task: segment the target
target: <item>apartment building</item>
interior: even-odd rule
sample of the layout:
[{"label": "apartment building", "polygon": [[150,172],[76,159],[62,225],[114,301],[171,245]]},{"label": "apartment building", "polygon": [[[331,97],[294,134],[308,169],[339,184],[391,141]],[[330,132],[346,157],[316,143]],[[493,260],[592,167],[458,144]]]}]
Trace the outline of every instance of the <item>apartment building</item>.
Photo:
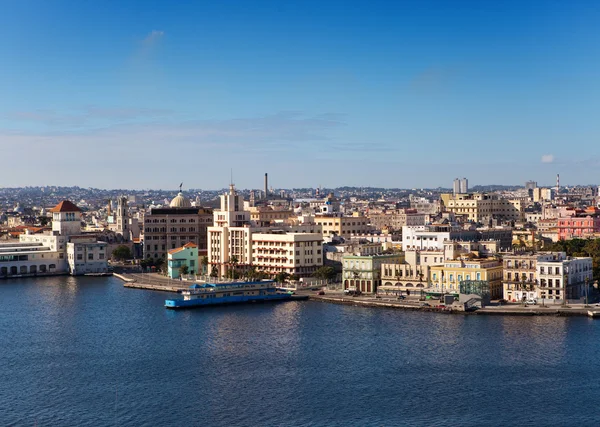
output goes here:
[{"label": "apartment building", "polygon": [[510,200],[502,198],[495,194],[479,193],[469,193],[467,194],[442,194],[441,198],[446,211],[462,217],[466,220],[474,222],[485,223],[494,219],[514,221],[522,220],[524,208],[522,200]]},{"label": "apartment building", "polygon": [[588,215],[584,216],[576,216],[564,218],[558,218],[557,222],[558,240],[568,240],[576,238],[585,238],[594,234],[600,232],[600,216],[595,216]]},{"label": "apartment building", "polygon": [[350,216],[328,215],[318,215],[314,217],[314,222],[317,224],[322,226],[322,232],[324,237],[338,236],[349,240],[353,234],[363,234],[368,233],[373,229],[369,224],[369,220],[367,217],[357,214]]},{"label": "apartment building", "polygon": [[502,287],[503,269],[502,262],[494,258],[475,259],[468,257],[463,257],[456,260],[446,260],[443,264],[430,267],[430,279],[432,291],[438,293],[449,293],[458,294],[460,289],[460,283],[463,281],[484,281],[488,282],[491,299],[501,298],[502,294]]},{"label": "apartment building", "polygon": [[372,227],[377,230],[389,229],[392,230],[402,230],[402,227],[407,226],[421,226],[426,224],[429,219],[429,214],[419,213],[414,210],[404,210],[404,211],[369,213],[367,216]]},{"label": "apartment building", "polygon": [[396,263],[388,264],[386,263],[381,265],[381,280],[382,284],[379,288],[378,292],[398,294],[399,295],[407,295],[416,294],[422,290],[427,290],[429,287],[430,269],[430,265],[416,265],[405,263],[398,264]]},{"label": "apartment building", "polygon": [[391,254],[383,255],[377,255],[361,256],[349,255],[342,257],[342,277],[344,289],[358,290],[364,293],[376,293],[382,281],[382,270],[381,266],[384,264],[401,264],[404,260],[403,254]]},{"label": "apartment building", "polygon": [[253,233],[251,237],[252,243],[252,263],[257,269],[272,275],[283,272],[302,277],[310,276],[323,265],[323,239],[321,233],[301,233],[273,231],[271,232],[261,232]]},{"label": "apartment building", "polygon": [[569,299],[579,299],[585,296],[586,287],[590,285],[592,280],[592,258],[586,257],[567,257],[564,252],[547,252],[534,254],[515,254],[505,255],[503,259],[504,268],[503,281],[503,297],[509,301],[517,302],[534,299],[547,299],[557,301],[563,301],[565,297]]}]

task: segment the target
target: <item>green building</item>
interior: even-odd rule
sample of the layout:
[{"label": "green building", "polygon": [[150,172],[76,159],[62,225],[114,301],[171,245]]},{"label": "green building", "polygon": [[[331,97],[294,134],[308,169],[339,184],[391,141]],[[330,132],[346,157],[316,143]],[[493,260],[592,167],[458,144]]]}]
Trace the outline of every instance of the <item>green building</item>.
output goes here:
[{"label": "green building", "polygon": [[197,274],[199,265],[198,250],[198,245],[191,243],[187,243],[182,247],[170,250],[168,253],[168,277],[175,279],[179,278],[182,267],[187,267],[187,274]]}]

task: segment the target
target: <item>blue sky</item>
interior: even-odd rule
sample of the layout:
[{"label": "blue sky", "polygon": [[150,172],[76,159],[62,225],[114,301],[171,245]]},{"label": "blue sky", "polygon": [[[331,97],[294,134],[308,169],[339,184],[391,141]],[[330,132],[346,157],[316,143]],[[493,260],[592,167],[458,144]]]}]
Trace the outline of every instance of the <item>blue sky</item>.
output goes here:
[{"label": "blue sky", "polygon": [[600,31],[600,1],[483,1],[221,1],[217,2],[8,0],[0,3],[0,161],[0,186],[49,185],[75,185],[105,188],[175,188],[182,180],[187,188],[221,188],[229,182],[230,169],[239,188],[261,188],[265,171],[274,187],[361,186],[406,187],[449,187],[456,176],[467,176],[472,184],[521,184],[530,179],[552,185],[557,172],[565,185],[597,183],[600,92]]}]

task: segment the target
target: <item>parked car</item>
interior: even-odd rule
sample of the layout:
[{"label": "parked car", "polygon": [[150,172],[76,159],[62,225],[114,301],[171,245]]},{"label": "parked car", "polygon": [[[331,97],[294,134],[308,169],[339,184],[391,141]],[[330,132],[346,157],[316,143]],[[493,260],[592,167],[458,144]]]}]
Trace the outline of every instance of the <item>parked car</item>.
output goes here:
[{"label": "parked car", "polygon": [[317,295],[325,295],[325,292],[322,290],[318,292]]},{"label": "parked car", "polygon": [[401,295],[397,297],[398,300],[402,300],[406,299],[406,296],[402,295]]},{"label": "parked car", "polygon": [[432,306],[428,303],[421,303],[420,306],[423,307],[430,307]]},{"label": "parked car", "polygon": [[527,300],[526,303],[526,304],[531,305],[536,305],[537,303],[535,299],[529,299],[531,300]]}]

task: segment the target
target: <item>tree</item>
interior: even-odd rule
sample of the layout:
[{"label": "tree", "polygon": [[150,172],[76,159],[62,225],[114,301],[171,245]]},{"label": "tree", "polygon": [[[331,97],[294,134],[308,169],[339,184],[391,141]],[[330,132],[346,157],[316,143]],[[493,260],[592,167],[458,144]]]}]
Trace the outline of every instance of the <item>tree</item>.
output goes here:
[{"label": "tree", "polygon": [[219,274],[218,273],[218,269],[216,265],[213,265],[210,275],[211,277],[216,278],[217,278]]},{"label": "tree", "polygon": [[336,275],[335,269],[333,267],[327,266],[323,266],[318,269],[317,269],[313,275],[314,277],[325,280],[332,280]]},{"label": "tree", "polygon": [[208,267],[209,261],[207,256],[203,256],[201,259],[202,271],[203,274],[206,274],[208,270]]},{"label": "tree", "polygon": [[123,245],[121,245],[114,249],[112,253],[112,258],[118,261],[120,261],[127,260],[132,258],[131,250],[127,246]]},{"label": "tree", "polygon": [[165,267],[165,262],[164,258],[159,258],[154,261],[154,267],[159,271],[163,271],[164,265]]},{"label": "tree", "polygon": [[285,283],[288,279],[290,275],[286,272],[281,272],[277,274],[276,273],[275,280],[279,283]]},{"label": "tree", "polygon": [[187,275],[189,270],[188,266],[186,265],[184,265],[179,268],[179,274],[182,275]]}]

